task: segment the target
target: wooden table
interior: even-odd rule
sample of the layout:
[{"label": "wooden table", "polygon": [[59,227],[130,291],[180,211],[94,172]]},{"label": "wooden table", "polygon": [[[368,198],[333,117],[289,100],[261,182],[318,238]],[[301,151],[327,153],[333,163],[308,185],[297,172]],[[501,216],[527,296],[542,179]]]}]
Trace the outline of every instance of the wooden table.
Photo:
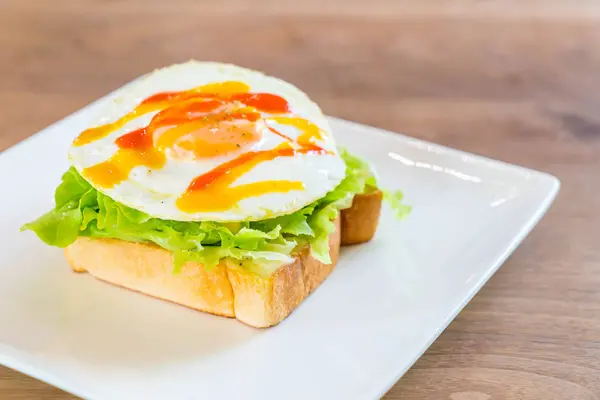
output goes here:
[{"label": "wooden table", "polygon": [[[525,242],[409,372],[388,394],[389,399],[599,399],[600,395],[600,2],[593,0],[347,0],[259,1],[241,0],[201,1],[0,0],[0,149],[13,144],[150,69],[190,58],[227,61],[259,69],[296,83],[318,101],[329,114],[403,132],[424,139],[549,172],[562,179],[562,191],[551,211]],[[68,399],[67,394],[5,368],[0,368],[0,399]]]}]

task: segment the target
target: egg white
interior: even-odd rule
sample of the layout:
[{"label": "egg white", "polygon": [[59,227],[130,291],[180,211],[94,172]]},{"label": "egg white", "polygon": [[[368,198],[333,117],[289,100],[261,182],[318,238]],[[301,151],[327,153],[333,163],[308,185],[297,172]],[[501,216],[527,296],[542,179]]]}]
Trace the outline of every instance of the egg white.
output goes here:
[{"label": "egg white", "polygon": [[[188,213],[178,209],[175,202],[185,191],[193,179],[236,157],[249,151],[266,150],[274,148],[285,140],[263,126],[261,140],[239,151],[222,156],[191,161],[184,161],[167,157],[166,163],[160,170],[141,166],[134,168],[126,180],[112,188],[99,187],[90,182],[96,189],[121,203],[157,218],[185,221],[200,221],[205,220],[225,222],[259,220],[292,213],[317,200],[336,187],[345,175],[345,164],[339,155],[329,126],[321,110],[304,92],[287,82],[255,71],[228,64],[191,61],[154,71],[135,82],[116,98],[112,99],[92,127],[115,121],[130,111],[146,98],[160,92],[185,90],[209,83],[235,80],[243,82],[250,86],[250,92],[264,92],[279,95],[287,100],[294,115],[305,118],[320,127],[325,134],[319,145],[334,154],[302,154],[291,157],[282,157],[260,163],[235,181],[232,186],[269,180],[301,181],[305,188],[284,193],[270,193],[244,199],[228,210],[217,212],[204,212]],[[71,146],[69,154],[70,162],[81,173],[86,168],[107,160],[118,150],[115,140],[122,135],[147,125],[156,112],[135,119],[103,138],[82,146]],[[270,122],[269,125],[295,139],[301,133],[295,128]]]}]

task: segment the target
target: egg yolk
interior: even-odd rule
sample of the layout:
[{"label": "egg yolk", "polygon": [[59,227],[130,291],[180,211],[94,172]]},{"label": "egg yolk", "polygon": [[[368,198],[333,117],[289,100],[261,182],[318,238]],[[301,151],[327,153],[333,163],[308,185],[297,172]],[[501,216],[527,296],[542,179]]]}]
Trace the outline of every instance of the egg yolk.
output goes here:
[{"label": "egg yolk", "polygon": [[196,112],[172,117],[167,115],[161,116],[154,126],[160,127],[154,131],[154,138],[158,149],[162,151],[170,150],[169,156],[178,159],[199,159],[226,155],[233,152],[241,150],[261,139],[261,129],[264,124],[260,123],[260,114],[250,108],[236,108],[235,106],[218,104],[213,108],[219,112],[207,113]]}]

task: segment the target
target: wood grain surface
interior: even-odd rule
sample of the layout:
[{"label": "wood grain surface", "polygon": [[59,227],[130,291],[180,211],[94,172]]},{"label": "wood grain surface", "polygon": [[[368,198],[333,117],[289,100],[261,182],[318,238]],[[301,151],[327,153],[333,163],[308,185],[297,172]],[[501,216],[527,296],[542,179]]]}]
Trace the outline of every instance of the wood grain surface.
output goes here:
[{"label": "wood grain surface", "polygon": [[[387,395],[388,399],[439,399],[462,400],[514,399],[600,399],[600,77],[600,2],[593,0],[305,0],[301,1],[233,0],[211,1],[175,0],[122,1],[112,0],[0,0],[0,148],[6,148],[150,69],[191,58],[233,62],[279,76],[305,89],[329,114],[405,133],[416,137],[552,173],[562,180],[562,190],[552,210],[508,261],[424,355]],[[70,399],[70,395],[0,366],[0,399]]]}]

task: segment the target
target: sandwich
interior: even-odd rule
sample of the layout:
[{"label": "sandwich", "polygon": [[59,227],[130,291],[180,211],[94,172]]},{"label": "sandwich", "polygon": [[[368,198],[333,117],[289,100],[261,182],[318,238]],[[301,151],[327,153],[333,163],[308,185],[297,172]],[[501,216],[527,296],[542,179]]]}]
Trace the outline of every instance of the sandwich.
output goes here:
[{"label": "sandwich", "polygon": [[255,328],[277,325],[328,277],[337,263],[340,246],[370,241],[377,228],[383,198],[401,218],[411,209],[402,202],[402,192],[381,191],[374,172],[366,162],[337,145],[321,109],[300,89],[275,77],[229,64],[191,61],[156,70],[133,82],[110,99],[88,129],[76,133],[68,154],[71,166],[64,174],[54,196],[54,209],[21,228],[33,231],[44,243],[64,249],[65,256],[74,272],[87,272],[100,280],[198,310],[236,319]]}]

